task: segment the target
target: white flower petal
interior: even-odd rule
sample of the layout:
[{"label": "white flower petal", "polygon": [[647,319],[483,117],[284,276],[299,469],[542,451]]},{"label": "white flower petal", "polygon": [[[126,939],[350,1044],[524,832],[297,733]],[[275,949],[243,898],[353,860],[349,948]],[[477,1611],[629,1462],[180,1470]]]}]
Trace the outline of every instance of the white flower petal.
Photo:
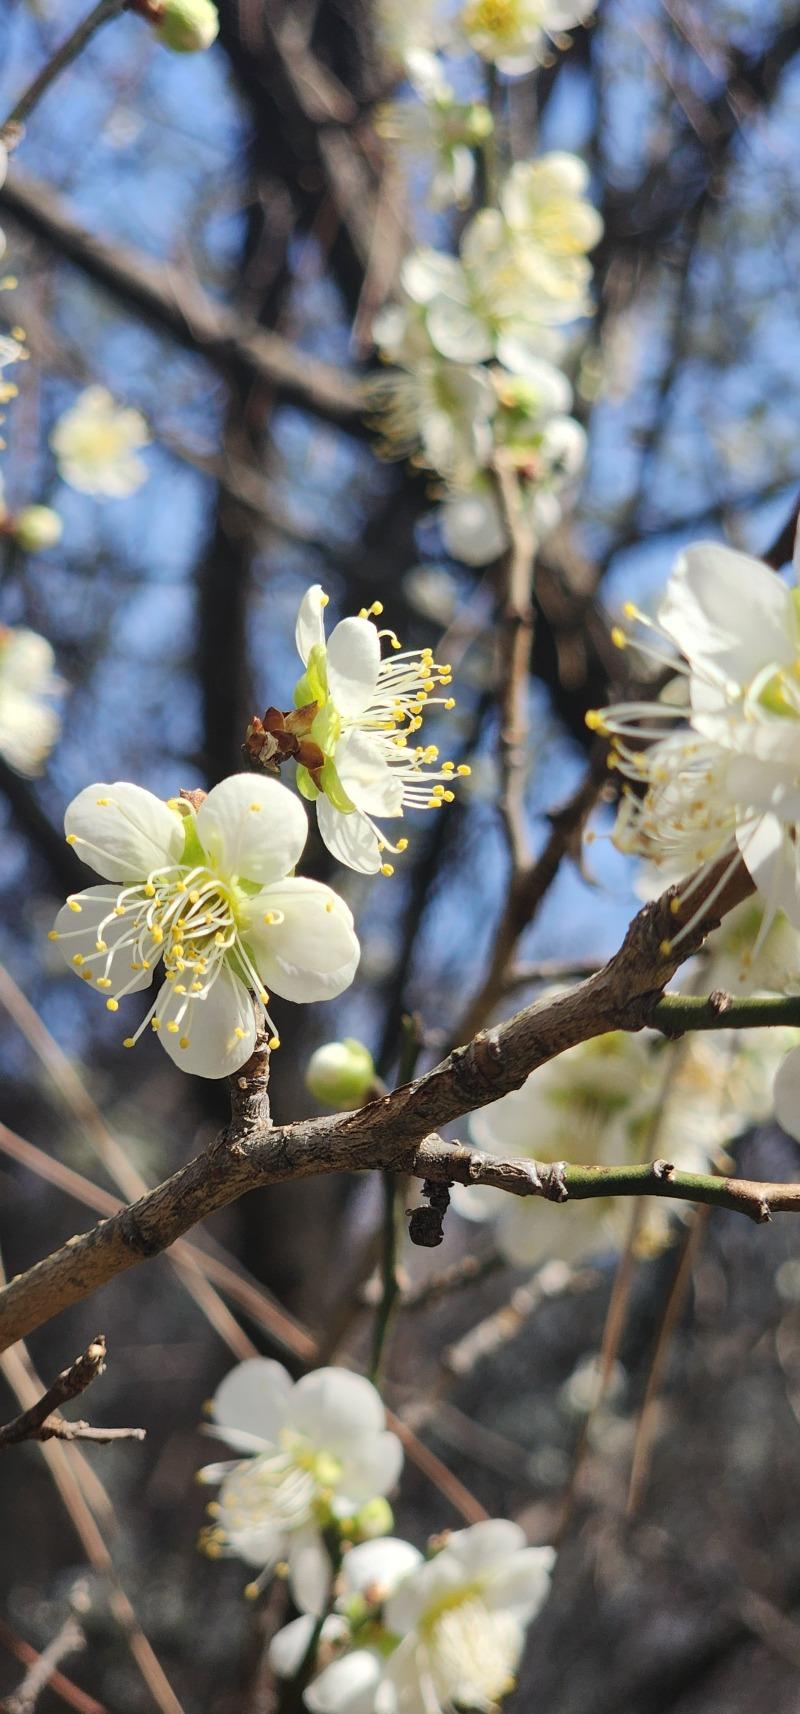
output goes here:
[{"label": "white flower petal", "polygon": [[788,591],[774,572],[758,560],[716,543],[700,543],[683,551],[672,572],[659,611],[659,622],[692,664],[744,684],[769,661],[791,663],[794,653],[791,629],[787,623]]},{"label": "white flower petal", "polygon": [[354,726],[345,733],[336,748],[336,771],[347,796],[357,809],[369,815],[395,817],[401,814],[404,790],[403,781],[387,762],[385,743],[374,735]]},{"label": "white flower petal", "polygon": [[262,885],[282,879],[293,870],[301,854],[307,838],[306,813],[299,798],[277,781],[243,773],[229,777],[213,788],[197,812],[196,825],[198,837],[211,865],[219,875],[226,879],[236,876]]},{"label": "white flower petal", "polygon": [[354,1442],[351,1450],[343,1455],[344,1468],[339,1485],[342,1507],[359,1507],[375,1497],[384,1496],[396,1487],[402,1468],[404,1455],[400,1439],[391,1432],[386,1431],[371,1437],[362,1436],[360,1442]]},{"label": "white flower petal", "polygon": [[105,879],[131,883],[144,880],[150,873],[168,868],[181,860],[184,844],[183,818],[149,791],[129,782],[99,783],[84,788],[68,807],[65,816],[65,829],[69,842],[75,844],[78,855]]},{"label": "white flower petal", "polygon": [[447,1540],[447,1551],[455,1556],[469,1578],[502,1563],[527,1545],[523,1528],[509,1519],[489,1519],[452,1534]]},{"label": "white flower petal", "polygon": [[[149,986],[153,979],[154,968],[160,957],[160,949],[148,938],[142,949],[151,966],[136,973],[132,968],[133,952],[129,944],[117,950],[116,943],[129,932],[129,922],[112,914],[119,895],[119,888],[113,884],[87,888],[72,898],[72,903],[80,906],[79,912],[64,904],[56,917],[54,928],[59,937],[57,944],[68,965],[80,976],[89,971],[95,984],[98,977],[104,982],[103,994],[115,998],[121,989],[134,993]],[[97,943],[102,922],[102,937],[108,952],[97,951]],[[104,987],[107,980],[111,987]]]},{"label": "white flower petal", "polygon": [[346,814],[336,809],[322,793],[316,803],[317,815],[320,834],[327,848],[343,865],[362,873],[376,873],[381,869],[382,856],[377,837],[367,819],[358,812]]},{"label": "white flower petal", "polygon": [[289,1584],[293,1600],[301,1611],[319,1616],[324,1612],[329,1600],[333,1575],[333,1567],[320,1533],[316,1526],[309,1524],[291,1532],[288,1539],[287,1554],[289,1569]]},{"label": "white flower petal", "polygon": [[378,1655],[367,1649],[356,1649],[330,1664],[304,1691],[304,1700],[311,1714],[373,1714],[375,1703],[375,1692],[381,1676],[381,1662]]},{"label": "white flower petal", "polygon": [[550,1594],[555,1551],[552,1547],[529,1547],[515,1553],[504,1566],[500,1567],[483,1587],[483,1600],[490,1610],[508,1612],[522,1624],[530,1623],[542,1609]]},{"label": "white flower petal", "polygon": [[387,1537],[361,1543],[352,1548],[343,1561],[342,1583],[348,1593],[367,1594],[369,1590],[391,1593],[405,1577],[423,1563],[423,1556],[415,1546],[399,1538]]},{"label": "white flower petal", "polygon": [[[166,1052],[179,1068],[196,1076],[216,1078],[232,1075],[249,1059],[255,1049],[256,1025],[253,1003],[245,986],[227,965],[222,965],[209,992],[203,998],[192,1000],[181,1018],[185,997],[179,996],[168,983],[161,989],[157,1014],[160,1018],[159,1039]],[[170,1021],[178,1024],[176,1031],[169,1030]]]},{"label": "white flower petal", "polygon": [[276,1444],[286,1420],[286,1414],[294,1383],[285,1368],[276,1361],[264,1358],[253,1358],[242,1361],[226,1375],[216,1390],[212,1403],[213,1418],[224,1439],[226,1429],[242,1430],[266,1443]]},{"label": "white flower petal", "polygon": [[271,1669],[279,1678],[292,1678],[297,1674],[307,1655],[316,1627],[314,1615],[304,1613],[279,1630],[272,1639],[269,1646],[268,1657]]},{"label": "white flower petal", "polygon": [[284,1555],[287,1543],[287,1532],[275,1518],[265,1515],[261,1495],[258,1459],[249,1459],[241,1463],[224,1479],[217,1498],[217,1520],[234,1552],[247,1563],[261,1570],[274,1567]]},{"label": "white flower petal", "polygon": [[776,1118],[784,1131],[800,1142],[800,1048],[795,1048],[788,1054],[779,1068],[775,1078],[773,1094]]},{"label": "white flower petal", "polygon": [[240,918],[241,931],[267,989],[282,993],[281,980],[288,972],[329,974],[349,963],[358,951],[352,916],[347,906],[330,887],[310,879],[290,877],[263,890],[249,900]]},{"label": "white flower petal", "polygon": [[800,876],[798,869],[797,848],[789,829],[784,827],[773,814],[764,814],[756,824],[751,823],[741,826],[737,831],[737,839],[743,860],[766,906],[766,914],[770,921],[778,909],[782,909],[794,927],[800,927]]},{"label": "white flower petal", "polygon": [[496,499],[487,488],[464,493],[452,492],[445,497],[440,513],[442,534],[447,553],[468,565],[484,565],[498,558],[507,547],[507,536]]},{"label": "white flower petal", "polygon": [[313,647],[324,644],[325,636],[323,614],[328,601],[320,584],[315,584],[308,589],[301,602],[296,622],[295,639],[298,652],[303,663],[307,664]]},{"label": "white flower petal", "polygon": [[366,1377],[335,1367],[325,1367],[313,1371],[299,1380],[294,1388],[287,1420],[290,1426],[307,1436],[314,1446],[337,1453],[341,1450],[346,1451],[353,1440],[383,1432],[385,1425],[385,1410],[378,1391]]},{"label": "white flower petal", "polygon": [[380,669],[381,649],[377,628],[367,619],[347,617],[334,628],[327,645],[327,669],[329,694],[337,711],[347,718],[356,718],[367,708],[373,699]]}]

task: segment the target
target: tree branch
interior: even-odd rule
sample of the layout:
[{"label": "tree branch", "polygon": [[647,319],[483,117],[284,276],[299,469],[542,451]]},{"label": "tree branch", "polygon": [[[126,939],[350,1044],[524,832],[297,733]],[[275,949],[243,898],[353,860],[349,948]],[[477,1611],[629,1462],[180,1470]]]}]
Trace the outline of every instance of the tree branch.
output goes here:
[{"label": "tree branch", "polygon": [[[604,968],[573,990],[536,1002],[453,1052],[438,1066],[351,1114],[270,1128],[260,1112],[262,1072],[257,1055],[232,1081],[235,1108],[232,1120],[208,1149],[147,1194],[10,1281],[0,1293],[0,1349],[7,1346],[136,1263],[161,1252],[195,1224],[257,1186],[331,1172],[384,1169],[445,1178],[443,1153],[450,1147],[436,1139],[421,1147],[439,1128],[519,1087],[531,1071],[576,1043],[613,1029],[638,1030],[651,1021],[655,1003],[680,964],[699,948],[707,930],[754,889],[742,863],[729,878],[710,914],[674,945],[686,920],[711,893],[727,860],[723,859],[681,905],[675,888],[645,905],[631,924],[621,948]],[[601,1193],[588,1187],[592,1172],[573,1180],[578,1197]],[[674,1195],[684,1184],[673,1174]]]},{"label": "tree branch", "polygon": [[188,348],[199,353],[226,376],[231,373],[269,385],[287,400],[330,422],[361,432],[362,393],[357,381],[350,375],[296,347],[280,335],[246,323],[207,296],[195,281],[124,246],[98,238],[77,223],[52,190],[30,177],[11,171],[0,193],[0,202],[27,228],[150,323],[166,331]]},{"label": "tree branch", "polygon": [[144,1439],[145,1431],[139,1428],[93,1428],[88,1423],[64,1421],[59,1415],[61,1406],[82,1393],[101,1375],[105,1367],[106,1345],[104,1336],[100,1333],[70,1366],[60,1372],[53,1383],[36,1403],[0,1428],[0,1446],[14,1445],[26,1440],[44,1441],[49,1439],[74,1440],[78,1439],[104,1443],[122,1439]]}]

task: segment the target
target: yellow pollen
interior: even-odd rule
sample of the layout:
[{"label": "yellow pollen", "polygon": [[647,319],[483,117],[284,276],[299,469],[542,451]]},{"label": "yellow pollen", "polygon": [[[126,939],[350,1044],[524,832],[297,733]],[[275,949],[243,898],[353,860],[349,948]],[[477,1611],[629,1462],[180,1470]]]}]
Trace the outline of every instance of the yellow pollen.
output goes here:
[{"label": "yellow pollen", "polygon": [[320,596],[320,606],[324,608],[329,604],[330,597],[324,592]]},{"label": "yellow pollen", "polygon": [[445,791],[444,794],[444,801],[448,803],[452,803],[455,799],[455,794],[451,791]]},{"label": "yellow pollen", "polygon": [[670,901],[670,910],[673,915],[678,915],[681,909],[683,901],[677,896]]},{"label": "yellow pollen", "polygon": [[96,800],[97,805],[103,807],[107,806],[109,802],[108,798],[100,798]]},{"label": "yellow pollen", "polygon": [[405,836],[397,841],[396,850],[400,853],[407,851],[409,841]]},{"label": "yellow pollen", "polygon": [[332,913],[334,908],[333,903],[330,899],[325,904],[325,909],[328,914]]},{"label": "yellow pollen", "polygon": [[123,917],[126,913],[125,907],[121,905],[114,906],[114,915],[119,917]]},{"label": "yellow pollen", "polygon": [[456,705],[456,699],[451,697],[451,698],[446,699],[443,706],[448,711],[453,709]]},{"label": "yellow pollen", "polygon": [[118,1009],[118,1001],[112,997],[106,1000],[106,1006],[109,1011],[116,1012]]},{"label": "yellow pollen", "polygon": [[462,777],[470,777],[472,771],[470,766],[465,764],[459,764],[456,770],[457,774]]},{"label": "yellow pollen", "polygon": [[54,941],[59,938],[59,934],[57,930],[54,929],[48,932],[48,940]]},{"label": "yellow pollen", "polygon": [[388,877],[394,875],[394,867],[388,863],[383,863],[380,868],[380,873],[384,876]]},{"label": "yellow pollen", "polygon": [[237,1039],[241,1040],[246,1038],[246,1031],[239,1026],[236,1026],[234,1030],[234,1034]]},{"label": "yellow pollen", "polygon": [[268,1045],[270,1049],[274,1051],[280,1047],[280,1038],[276,1035],[269,1038]]},{"label": "yellow pollen", "polygon": [[672,942],[666,938],[659,944],[659,953],[665,957],[669,956],[672,950]]},{"label": "yellow pollen", "polygon": [[174,1020],[168,1020],[166,1028],[169,1033],[176,1034],[179,1032],[179,1024]]},{"label": "yellow pollen", "polygon": [[77,843],[77,836],[74,834],[68,834],[66,837],[66,844],[73,846]]},{"label": "yellow pollen", "polygon": [[269,911],[264,915],[263,921],[266,925],[271,926],[278,920],[276,913]]},{"label": "yellow pollen", "polygon": [[[189,899],[190,903],[195,904],[199,902],[200,898],[200,892],[194,888],[189,894]],[[177,924],[176,926],[176,932],[177,930]]]},{"label": "yellow pollen", "polygon": [[78,967],[83,965],[84,961],[83,955],[76,953],[72,958],[72,963]]},{"label": "yellow pollen", "polygon": [[98,938],[95,944],[97,952],[107,952],[108,948],[106,943],[102,939]]},{"label": "yellow pollen", "polygon": [[136,1045],[133,1037],[124,1038],[123,1043],[123,1048],[130,1049]]},{"label": "yellow pollen", "polygon": [[179,1044],[180,1048],[184,1050],[189,1047],[189,1038],[185,1036],[180,1038]]},{"label": "yellow pollen", "polygon": [[144,892],[146,897],[151,898],[155,896],[156,888],[152,882],[147,882],[144,887]]},{"label": "yellow pollen", "polygon": [[97,987],[104,990],[112,987],[112,982],[110,978],[106,977],[97,977]]},{"label": "yellow pollen", "polygon": [[613,626],[611,630],[611,640],[614,646],[621,650],[626,648],[628,644],[628,639],[625,632],[618,626]]},{"label": "yellow pollen", "polygon": [[93,972],[87,969],[81,970],[81,976],[83,980],[88,981],[93,981]]},{"label": "yellow pollen", "polygon": [[161,1021],[158,1017],[153,1017],[151,1020],[151,1027],[153,1031],[157,1031],[160,1029]]},{"label": "yellow pollen", "polygon": [[259,1002],[263,1005],[268,1005],[270,997],[266,990],[262,989],[258,994]]},{"label": "yellow pollen", "polygon": [[159,945],[163,942],[164,936],[164,930],[157,924],[152,927],[150,932],[155,943]]},{"label": "yellow pollen", "polygon": [[251,812],[259,812],[263,809],[261,803],[252,802],[249,807]]},{"label": "yellow pollen", "polygon": [[627,619],[635,620],[639,618],[639,610],[635,603],[629,600],[623,604],[623,614]]}]

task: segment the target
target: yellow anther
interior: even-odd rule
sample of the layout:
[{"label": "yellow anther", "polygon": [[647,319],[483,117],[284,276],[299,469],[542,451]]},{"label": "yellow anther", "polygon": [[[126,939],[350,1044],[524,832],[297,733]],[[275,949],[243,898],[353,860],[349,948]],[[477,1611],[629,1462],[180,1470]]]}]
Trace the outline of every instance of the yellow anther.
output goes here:
[{"label": "yellow anther", "polygon": [[332,913],[334,909],[333,900],[328,900],[325,904],[325,909],[328,914]]},{"label": "yellow anther", "polygon": [[455,769],[455,764],[451,761],[445,761],[442,765],[442,771],[446,773],[453,773]]},{"label": "yellow anther", "polygon": [[54,929],[48,932],[48,939],[55,942],[59,937],[59,932]]},{"label": "yellow anther", "polygon": [[442,807],[441,799],[431,797],[426,806],[429,809]]},{"label": "yellow anther", "polygon": [[661,941],[659,948],[659,952],[662,956],[666,957],[670,955],[672,950],[672,941],[665,939]]},{"label": "yellow anther", "polygon": [[184,984],[180,984],[176,983],[174,986],[174,990],[176,994],[182,995],[186,995],[186,988]]},{"label": "yellow anther", "polygon": [[401,644],[399,640],[396,636],[392,635],[390,641],[390,645],[393,650],[398,650],[401,648]]},{"label": "yellow anther", "polygon": [[168,1032],[174,1034],[179,1033],[179,1024],[174,1020],[168,1020],[166,1027]]},{"label": "yellow anther", "polygon": [[436,681],[431,679],[422,682],[424,691],[428,693],[434,690]]},{"label": "yellow anther", "polygon": [[370,610],[373,616],[378,617],[382,615],[384,610],[382,601],[377,600],[372,603]]},{"label": "yellow anther", "polygon": [[111,979],[107,977],[97,977],[97,986],[104,990],[109,988],[113,985]]},{"label": "yellow anther", "polygon": [[327,594],[323,592],[320,596],[320,606],[325,607],[329,604],[330,598]]},{"label": "yellow anther", "polygon": [[83,980],[91,982],[93,979],[93,972],[88,969],[83,969],[80,974]]},{"label": "yellow anther", "polygon": [[406,837],[403,837],[397,841],[396,849],[398,853],[402,853],[407,850],[409,841]]},{"label": "yellow anther", "polygon": [[197,993],[202,991],[203,984],[200,980],[196,980],[192,982],[190,991],[193,993]]},{"label": "yellow anther", "polygon": [[98,938],[95,943],[96,951],[100,953],[107,952],[108,948],[107,944],[100,938]]},{"label": "yellow anther", "polygon": [[118,917],[124,917],[126,913],[126,909],[123,905],[118,905],[114,907],[114,915]]},{"label": "yellow anther", "polygon": [[585,724],[590,731],[601,733],[606,733],[608,729],[600,711],[595,709],[589,709],[584,716]]},{"label": "yellow anther", "polygon": [[383,863],[380,868],[380,873],[384,876],[389,877],[394,874],[394,866],[388,863]]},{"label": "yellow anther", "polygon": [[189,1038],[185,1036],[180,1038],[179,1047],[184,1050],[189,1047]]},{"label": "yellow anther", "polygon": [[251,812],[260,812],[262,809],[262,804],[257,802],[252,802],[249,807]]},{"label": "yellow anther", "polygon": [[280,1046],[280,1038],[276,1035],[269,1038],[268,1045],[271,1051],[277,1050]]},{"label": "yellow anther", "polygon": [[118,1011],[118,1001],[114,998],[110,998],[106,1000],[106,1006],[109,1011],[114,1012]]},{"label": "yellow anther", "polygon": [[175,890],[181,894],[186,893],[187,889],[185,881],[181,880],[175,883]]},{"label": "yellow anther", "polygon": [[[199,901],[201,896],[199,890],[193,889],[189,894],[189,900],[191,904],[197,904]],[[177,930],[177,925],[176,926],[176,932]]]},{"label": "yellow anther", "polygon": [[453,709],[456,705],[456,699],[451,697],[451,698],[446,699],[443,706],[448,711]]},{"label": "yellow anther", "polygon": [[167,807],[174,811],[180,810],[181,800],[171,796],[166,802]]},{"label": "yellow anther", "polygon": [[246,1038],[246,1031],[239,1026],[235,1026],[234,1034],[237,1039],[242,1040]]},{"label": "yellow anther", "polygon": [[103,807],[108,806],[109,802],[109,798],[98,798],[96,801],[97,805]]},{"label": "yellow anther", "polygon": [[74,965],[79,967],[83,965],[84,961],[83,955],[76,953],[72,958],[72,962]]},{"label": "yellow anther", "polygon": [[26,339],[26,333],[25,329],[18,325],[11,329],[11,337],[20,343]]},{"label": "yellow anther", "polygon": [[455,799],[455,794],[451,791],[446,791],[444,794],[444,801],[448,803],[452,803]]},{"label": "yellow anther", "polygon": [[156,890],[155,885],[151,882],[147,881],[143,889],[146,897],[151,898],[155,896]]},{"label": "yellow anther", "polygon": [[640,615],[640,611],[634,602],[628,600],[623,605],[623,613],[625,617],[631,620],[637,620]]},{"label": "yellow anther", "polygon": [[611,641],[615,647],[622,650],[626,648],[629,640],[626,634],[621,627],[615,625],[611,629]]},{"label": "yellow anther", "polygon": [[445,787],[441,784],[436,784],[432,790],[432,796],[439,798],[443,798],[445,795]]},{"label": "yellow anther", "polygon": [[153,939],[156,944],[159,945],[163,942],[164,936],[164,932],[160,925],[156,924],[151,927],[150,933]]},{"label": "yellow anther", "polygon": [[66,844],[73,846],[77,843],[77,836],[71,833],[66,836]]},{"label": "yellow anther", "polygon": [[250,1601],[257,1599],[261,1592],[260,1586],[257,1580],[249,1583],[244,1587],[243,1593],[245,1598]]},{"label": "yellow anther", "polygon": [[278,920],[277,914],[271,910],[265,913],[263,920],[266,925],[271,926]]},{"label": "yellow anther", "polygon": [[459,764],[456,771],[459,776],[464,777],[470,777],[472,771],[470,766],[465,764]]},{"label": "yellow anther", "polygon": [[678,915],[682,907],[683,901],[677,896],[670,901],[670,912],[674,915]]},{"label": "yellow anther", "polygon": [[124,1048],[129,1049],[133,1048],[136,1044],[134,1038],[129,1037],[124,1039],[122,1044]]}]

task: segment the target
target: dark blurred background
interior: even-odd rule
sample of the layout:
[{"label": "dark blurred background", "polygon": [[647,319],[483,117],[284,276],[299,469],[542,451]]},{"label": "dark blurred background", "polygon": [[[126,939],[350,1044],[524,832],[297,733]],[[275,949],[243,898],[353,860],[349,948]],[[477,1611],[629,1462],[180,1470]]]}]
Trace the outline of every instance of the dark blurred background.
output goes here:
[{"label": "dark blurred background", "polygon": [[[327,1008],[275,1007],[285,1045],[273,1062],[273,1113],[286,1120],[314,1110],[302,1073],[313,1046],[343,1033],[364,1037],[390,1080],[397,1069],[403,1013],[420,1012],[429,1058],[454,1035],[485,968],[504,894],[508,862],[496,807],[496,582],[446,559],[425,481],[376,458],[357,405],[372,316],[390,289],[409,229],[446,245],[447,227],[420,209],[415,184],[375,135],[374,104],[392,88],[368,0],[326,0],[302,9],[261,0],[220,0],[220,41],[208,55],[170,56],[132,16],[104,29],[34,112],[0,203],[17,290],[0,295],[0,320],[26,327],[31,354],[9,417],[2,468],[7,504],[52,503],[66,522],[60,547],[4,568],[0,619],[45,633],[69,688],[61,737],[41,781],[27,782],[0,766],[2,933],[0,1244],[6,1273],[16,1273],[104,1211],[96,1192],[134,1194],[132,1172],[153,1183],[202,1146],[225,1117],[225,1088],[182,1077],[150,1037],[124,1055],[119,1024],[51,958],[45,931],[66,889],[83,883],[60,831],[65,803],[91,779],[131,778],[163,794],[214,782],[237,767],[248,714],[292,699],[295,613],[305,587],[322,581],[338,617],[377,597],[406,645],[447,643],[459,694],[448,746],[472,765],[471,782],[448,813],[421,819],[391,881],[336,874],[356,914],[365,954],[355,988]],[[541,1704],[552,1714],[684,1714],[797,1708],[800,1658],[800,1244],[789,1221],[764,1230],[719,1214],[686,1260],[684,1242],[636,1269],[608,1400],[586,1434],[586,1359],[600,1346],[614,1267],[607,1258],[572,1291],[543,1297],[505,1269],[399,1317],[388,1352],[386,1397],[485,1507],[521,1518],[537,1541],[565,1531],[552,1601],[533,1631],[516,1711]],[[603,700],[614,663],[606,614],[626,596],[649,600],[683,542],[712,534],[764,552],[792,512],[800,482],[800,6],[602,0],[596,18],[551,65],[499,93],[517,156],[559,147],[585,155],[607,230],[595,259],[598,305],[577,368],[577,410],[589,433],[589,465],[576,508],[547,543],[539,565],[527,805],[537,845],[587,766],[586,709]],[[63,1670],[108,1710],[265,1714],[272,1705],[263,1639],[280,1618],[281,1590],[254,1609],[242,1599],[245,1568],[196,1554],[203,1499],[192,1478],[209,1451],[196,1429],[204,1399],[247,1342],[295,1367],[321,1348],[363,1362],[370,1330],[354,1266],[380,1220],[380,1187],[330,1179],[253,1194],[212,1223],[233,1271],[219,1298],[165,1257],[134,1270],[30,1339],[31,1358],[46,1381],[103,1327],[110,1367],[85,1404],[93,1421],[146,1426],[145,1446],[5,1450],[2,1467],[0,1694],[22,1677],[19,1639],[41,1649],[60,1627],[76,1585],[89,1647]],[[57,419],[90,381],[143,412],[152,432],[147,483],[128,500],[96,502],[60,483],[48,438]],[[601,842],[584,872],[567,856],[518,952],[523,962],[602,960],[636,907],[633,870]],[[86,6],[6,0],[0,11],[1,114]],[[397,1526],[416,1540],[459,1521],[468,1497],[408,1462]],[[656,1346],[663,1360],[650,1465],[633,1517],[627,1511],[633,1441]],[[772,1132],[741,1145],[743,1172],[797,1178],[797,1147]],[[490,1243],[453,1218],[433,1262],[406,1262],[419,1279]],[[274,331],[295,350],[297,377],[280,382],[237,326]],[[311,832],[305,871],[329,878],[331,862]],[[658,1337],[666,1301],[678,1317],[666,1349]],[[51,1688],[40,1709],[66,1706]]]}]

